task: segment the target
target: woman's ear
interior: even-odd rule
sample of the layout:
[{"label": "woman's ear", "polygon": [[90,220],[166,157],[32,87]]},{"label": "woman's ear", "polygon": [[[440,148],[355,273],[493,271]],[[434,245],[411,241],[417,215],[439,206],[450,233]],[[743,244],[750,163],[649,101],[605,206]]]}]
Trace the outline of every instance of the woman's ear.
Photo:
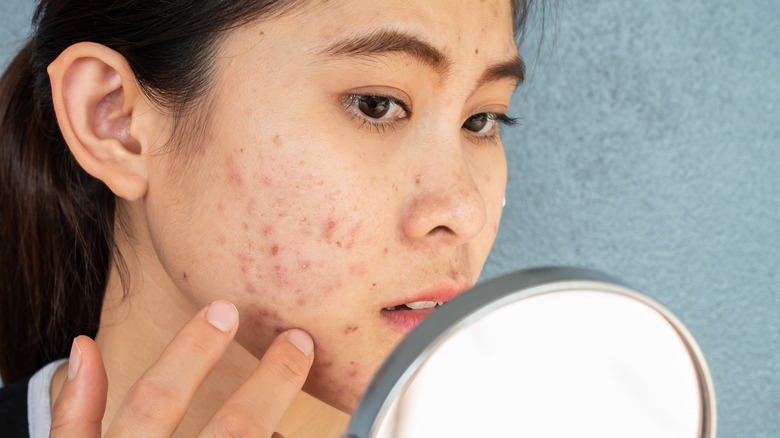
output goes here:
[{"label": "woman's ear", "polygon": [[124,57],[108,47],[96,43],[84,42],[70,46],[48,67],[54,107],[61,131],[73,155],[86,172],[105,183],[116,196],[132,201],[143,197],[147,190],[147,171],[145,153],[152,147],[144,139],[160,137],[146,135],[145,130],[152,129],[155,122],[151,119],[161,114],[153,110],[141,91],[129,65]]}]

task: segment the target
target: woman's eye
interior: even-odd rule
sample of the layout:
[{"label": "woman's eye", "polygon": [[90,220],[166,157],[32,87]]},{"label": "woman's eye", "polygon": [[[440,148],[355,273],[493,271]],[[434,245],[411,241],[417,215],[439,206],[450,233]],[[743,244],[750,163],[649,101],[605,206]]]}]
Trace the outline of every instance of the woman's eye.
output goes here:
[{"label": "woman's eye", "polygon": [[463,128],[473,133],[481,133],[488,132],[495,124],[495,118],[491,118],[489,114],[485,113],[482,113],[472,116],[463,124]]},{"label": "woman's eye", "polygon": [[396,99],[388,96],[372,95],[353,95],[349,97],[350,104],[364,116],[370,119],[386,121],[404,118],[408,115],[403,103]]},{"label": "woman's eye", "polygon": [[383,132],[388,128],[395,129],[398,123],[402,122],[409,118],[409,113],[405,104],[400,100],[390,96],[372,95],[347,95],[342,100],[345,108],[350,115],[361,120],[361,127],[366,127],[374,129],[378,132]]},{"label": "woman's eye", "polygon": [[497,135],[497,124],[501,123],[502,125],[513,126],[517,121],[517,119],[506,116],[508,115],[497,113],[480,113],[470,117],[463,123],[462,128],[468,131],[472,134],[476,134],[483,137],[488,137],[492,135]]},{"label": "woman's eye", "polygon": [[370,118],[379,119],[386,115],[391,107],[391,102],[389,98],[381,96],[357,96],[357,103],[358,109]]}]

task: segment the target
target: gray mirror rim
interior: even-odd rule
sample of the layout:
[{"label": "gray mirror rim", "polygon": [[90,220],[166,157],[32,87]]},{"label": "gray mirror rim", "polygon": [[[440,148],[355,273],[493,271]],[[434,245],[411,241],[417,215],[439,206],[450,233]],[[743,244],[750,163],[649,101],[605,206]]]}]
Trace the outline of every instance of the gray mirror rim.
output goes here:
[{"label": "gray mirror rim", "polygon": [[573,267],[544,267],[513,272],[484,282],[442,306],[420,323],[390,354],[367,387],[355,411],[347,433],[343,438],[368,438],[373,436],[394,399],[401,394],[406,385],[437,346],[459,329],[472,323],[493,310],[524,298],[542,294],[576,289],[615,293],[631,297],[646,304],[661,314],[677,332],[691,358],[700,390],[701,419],[700,438],[714,437],[716,433],[716,415],[715,394],[710,373],[703,354],[692,335],[676,317],[659,303],[629,287],[619,280],[598,271]]}]

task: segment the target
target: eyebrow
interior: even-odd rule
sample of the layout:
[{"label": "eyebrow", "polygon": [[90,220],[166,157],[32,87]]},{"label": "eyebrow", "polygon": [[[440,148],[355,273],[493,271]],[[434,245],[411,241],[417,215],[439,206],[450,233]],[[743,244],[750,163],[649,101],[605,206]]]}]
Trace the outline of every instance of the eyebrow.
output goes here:
[{"label": "eyebrow", "polygon": [[[326,55],[335,56],[360,57],[369,58],[397,53],[412,57],[426,65],[443,77],[447,74],[452,64],[451,58],[431,44],[411,34],[393,30],[380,30],[364,35],[350,37],[337,41],[323,51]],[[519,55],[512,59],[487,68],[478,80],[478,87],[488,82],[498,81],[504,79],[514,79],[519,86],[523,81],[525,76],[525,65]]]}]

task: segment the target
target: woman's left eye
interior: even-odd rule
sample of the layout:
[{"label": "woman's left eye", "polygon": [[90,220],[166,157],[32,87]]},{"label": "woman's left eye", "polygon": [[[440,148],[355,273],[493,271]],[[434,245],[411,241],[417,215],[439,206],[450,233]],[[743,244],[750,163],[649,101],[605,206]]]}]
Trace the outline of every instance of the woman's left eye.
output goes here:
[{"label": "woman's left eye", "polygon": [[495,130],[497,124],[501,123],[505,125],[512,125],[516,123],[516,120],[503,114],[495,113],[480,113],[470,117],[463,123],[462,128],[473,134],[482,135],[488,135]]}]

